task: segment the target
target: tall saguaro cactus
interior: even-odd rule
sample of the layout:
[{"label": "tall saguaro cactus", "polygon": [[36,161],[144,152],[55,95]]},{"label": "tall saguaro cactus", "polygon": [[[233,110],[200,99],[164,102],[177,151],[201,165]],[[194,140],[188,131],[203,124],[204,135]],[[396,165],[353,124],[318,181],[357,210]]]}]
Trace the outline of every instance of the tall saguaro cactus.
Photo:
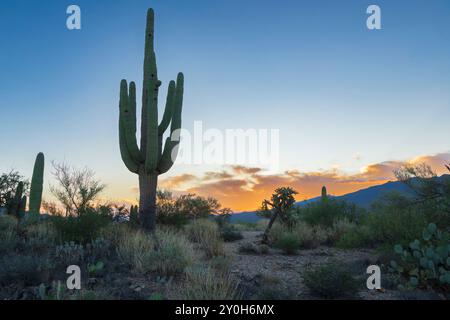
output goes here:
[{"label": "tall saguaro cactus", "polygon": [[32,178],[31,183],[29,201],[29,213],[31,214],[40,215],[40,210],[42,198],[43,186],[44,162],[44,153],[38,153],[35,161]]},{"label": "tall saguaro cactus", "polygon": [[[154,48],[154,10],[148,9],[147,16],[143,77],[140,148],[138,146],[136,136],[136,88],[134,82],[130,82],[129,87],[126,80],[122,80],[120,86],[120,96],[119,107],[120,111],[119,124],[119,136],[121,156],[126,167],[132,172],[138,174],[140,195],[139,208],[139,221],[146,230],[152,231],[155,225],[156,205],[156,192],[158,176],[168,171],[172,166],[177,155],[179,140],[179,130],[181,126],[181,117],[183,97],[183,88],[184,78],[182,73],[178,74],[176,82],[172,80],[169,84],[165,109],[161,122],[158,126],[158,93],[161,82],[157,76],[157,69]],[[163,149],[163,136],[170,123],[170,137],[166,138]]]}]

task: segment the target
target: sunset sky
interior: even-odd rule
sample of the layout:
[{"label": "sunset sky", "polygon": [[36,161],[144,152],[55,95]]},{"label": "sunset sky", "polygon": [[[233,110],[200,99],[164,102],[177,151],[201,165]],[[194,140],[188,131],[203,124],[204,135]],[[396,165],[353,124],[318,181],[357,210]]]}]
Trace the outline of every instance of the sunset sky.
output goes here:
[{"label": "sunset sky", "polygon": [[[118,141],[118,107],[119,83],[122,78],[135,81],[140,95],[146,9],[152,6],[156,14],[156,51],[159,77],[163,83],[160,92],[160,102],[164,101],[168,83],[181,70],[185,76],[185,93],[183,111],[183,127],[192,132],[195,121],[202,121],[205,129],[280,129],[279,168],[276,172],[265,167],[247,163],[221,165],[177,164],[166,174],[160,177],[160,186],[179,193],[190,192],[217,197],[224,205],[237,211],[252,210],[277,187],[284,185],[294,186],[299,192],[298,201],[319,195],[321,186],[326,185],[330,194],[339,195],[394,179],[392,171],[403,163],[429,162],[440,174],[444,173],[443,164],[450,162],[450,0],[363,1],[235,0],[212,1],[150,0],[46,1],[0,1],[0,151],[0,173],[15,169],[30,178],[36,153],[43,151],[46,157],[45,188],[44,197],[50,200],[49,185],[53,183],[50,161],[64,161],[77,167],[88,166],[108,186],[102,197],[106,200],[135,202],[138,197],[136,175],[129,172],[121,160]],[[82,30],[66,29],[66,9],[71,3],[81,7]],[[382,15],[382,30],[368,30],[366,9],[371,4],[380,5]]]}]

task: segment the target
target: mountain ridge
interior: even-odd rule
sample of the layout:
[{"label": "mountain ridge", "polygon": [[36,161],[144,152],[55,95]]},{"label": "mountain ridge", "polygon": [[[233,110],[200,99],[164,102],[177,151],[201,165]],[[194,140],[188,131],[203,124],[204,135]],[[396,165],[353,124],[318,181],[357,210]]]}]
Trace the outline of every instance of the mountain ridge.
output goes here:
[{"label": "mountain ridge", "polygon": [[[352,203],[360,207],[368,209],[372,204],[374,202],[382,197],[382,196],[392,192],[397,192],[404,195],[413,196],[414,192],[410,187],[403,182],[399,181],[388,181],[388,182],[362,189],[339,196],[328,195],[331,197],[338,200],[343,200],[349,203]],[[236,213],[231,215],[231,223],[242,222],[254,223],[262,219],[263,219],[256,214],[256,211],[243,211],[245,212]],[[294,204],[297,206],[305,206],[318,200],[322,197],[318,196],[307,200],[299,201]],[[445,174],[443,175],[435,178],[437,179],[450,178],[450,174]]]}]

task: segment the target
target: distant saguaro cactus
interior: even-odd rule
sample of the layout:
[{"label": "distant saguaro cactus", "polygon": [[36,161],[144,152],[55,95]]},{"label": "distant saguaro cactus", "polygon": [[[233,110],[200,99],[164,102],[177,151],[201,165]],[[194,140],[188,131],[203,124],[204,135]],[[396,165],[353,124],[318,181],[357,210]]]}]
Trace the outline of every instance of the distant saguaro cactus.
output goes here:
[{"label": "distant saguaro cactus", "polygon": [[322,203],[327,203],[328,201],[327,190],[325,186],[323,186],[322,189],[321,195],[321,199]]},{"label": "distant saguaro cactus", "polygon": [[42,198],[43,186],[44,162],[44,153],[38,153],[35,162],[33,172],[30,189],[29,206],[29,213],[31,214],[40,215],[40,210]]},{"label": "distant saguaro cactus", "polygon": [[[126,80],[121,80],[119,107],[120,111],[119,124],[119,134],[121,157],[127,168],[132,172],[138,174],[140,195],[139,208],[139,221],[147,231],[152,231],[155,225],[156,207],[156,192],[158,175],[165,173],[172,167],[178,151],[179,137],[179,130],[181,126],[181,114],[182,110],[184,77],[182,73],[178,74],[176,84],[174,80],[169,83],[165,110],[160,124],[158,126],[158,93],[161,82],[157,76],[157,69],[154,48],[154,11],[150,8],[147,13],[147,21],[145,43],[142,100],[140,149],[138,146],[136,136],[136,88],[134,82],[130,82],[129,87]],[[163,148],[163,134],[171,123],[170,136],[166,140]]]}]

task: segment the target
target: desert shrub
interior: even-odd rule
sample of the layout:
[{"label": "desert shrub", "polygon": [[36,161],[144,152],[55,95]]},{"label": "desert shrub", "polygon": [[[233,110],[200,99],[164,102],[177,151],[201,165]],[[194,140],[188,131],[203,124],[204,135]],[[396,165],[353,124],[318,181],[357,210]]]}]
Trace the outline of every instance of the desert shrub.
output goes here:
[{"label": "desert shrub", "polygon": [[242,295],[238,288],[239,284],[229,273],[217,272],[211,268],[195,267],[186,269],[184,282],[181,286],[179,292],[179,299],[188,300],[228,300],[239,299]]},{"label": "desert shrub", "polygon": [[286,254],[295,254],[297,250],[298,250],[300,246],[300,242],[295,234],[291,233],[284,233],[276,240],[275,245],[278,248],[282,250]]},{"label": "desert shrub", "polygon": [[296,222],[292,227],[290,232],[294,234],[298,241],[301,248],[307,249],[311,249],[316,248],[321,245],[327,242],[329,237],[329,234],[327,230],[319,225],[315,226],[311,226],[303,222]]},{"label": "desert shrub", "polygon": [[78,265],[83,262],[84,258],[85,251],[83,245],[74,243],[75,242],[70,242],[62,245],[58,245],[55,249],[55,262],[59,265],[65,266],[74,265]]},{"label": "desert shrub", "polygon": [[427,220],[423,212],[416,207],[409,205],[409,200],[393,194],[388,197],[381,200],[372,206],[371,213],[362,219],[361,224],[366,226],[370,229],[373,243],[383,244],[391,246],[399,243],[405,245],[417,238],[421,235],[422,231],[427,225]]},{"label": "desert shrub", "polygon": [[[450,224],[450,177],[447,175],[437,176],[436,172],[428,165],[424,163],[420,163],[414,165],[408,164],[401,167],[394,172],[397,179],[405,184],[410,189],[411,193],[408,197],[397,195],[397,198],[402,198],[402,201],[408,206],[412,206],[426,217],[426,224],[432,223],[436,224],[438,228],[447,228]],[[446,169],[450,171],[450,165],[445,165]]]},{"label": "desert shrub", "polygon": [[258,287],[256,292],[253,297],[258,300],[290,300],[296,297],[295,296],[294,292],[289,288],[284,287],[280,279],[272,276],[266,275],[262,275],[259,287]]},{"label": "desert shrub", "polygon": [[257,246],[254,244],[250,242],[245,242],[240,245],[238,250],[239,250],[240,253],[249,254],[258,254],[260,253]]},{"label": "desert shrub", "polygon": [[297,208],[297,218],[298,218],[313,226],[320,225],[324,227],[331,228],[336,220],[345,218],[351,221],[355,220],[360,214],[358,209],[355,205],[346,203],[345,201],[341,201],[334,199],[329,199],[325,202],[320,201],[311,203],[303,208]]},{"label": "desert shrub", "polygon": [[150,266],[148,264],[155,245],[153,239],[148,235],[140,231],[138,231],[128,235],[128,236],[123,239],[121,243],[119,243],[116,250],[119,261],[131,267],[134,272],[139,273],[143,273],[149,270]]},{"label": "desert shrub", "polygon": [[15,255],[8,255],[3,257],[0,262],[0,283],[4,285],[15,284],[20,284],[24,286],[36,285],[46,280],[48,272],[52,267],[46,256],[30,256],[14,254]]},{"label": "desert shrub", "polygon": [[346,218],[342,219],[339,219],[335,221],[334,222],[332,228],[329,229],[329,235],[328,240],[333,244],[335,243],[345,234],[354,232],[358,227],[355,222],[351,222],[347,219]]},{"label": "desert shrub", "polygon": [[221,238],[220,233],[218,227],[216,223],[212,221],[204,219],[199,219],[189,224],[185,227],[185,231],[189,239],[194,242],[199,244],[200,246],[205,252],[208,257],[211,257],[223,255],[224,251],[223,242]]},{"label": "desert shrub", "polygon": [[256,230],[257,226],[256,223],[244,222],[235,222],[237,223],[233,223],[233,227],[234,226],[236,230],[241,231],[252,231]]},{"label": "desert shrub", "polygon": [[219,237],[219,230],[217,224],[212,221],[205,219],[199,219],[194,221],[185,227],[185,231],[189,239],[193,242],[197,243],[201,243],[207,239],[217,237]]},{"label": "desert shrub", "polygon": [[390,268],[391,272],[395,273],[407,279],[406,283],[403,286],[407,288],[429,288],[429,287],[446,291],[450,290],[450,234],[447,232],[442,232],[437,228],[435,224],[429,224],[423,231],[421,240],[414,240],[405,248],[399,244],[394,247],[394,249],[399,258],[395,260],[391,261]]},{"label": "desert shrub", "polygon": [[336,261],[332,261],[315,267],[311,267],[303,272],[302,275],[305,285],[310,289],[311,293],[326,299],[347,298],[353,297],[359,289],[359,285],[358,281],[354,279],[348,267],[340,262]]},{"label": "desert shrub", "polygon": [[18,223],[18,219],[13,216],[9,215],[4,215],[0,216],[0,233],[7,230],[11,230],[15,229]]},{"label": "desert shrub", "polygon": [[15,230],[6,230],[1,232],[0,235],[0,256],[5,254],[8,253],[14,252],[21,243],[22,241],[17,234]]},{"label": "desert shrub", "polygon": [[133,271],[137,273],[144,273],[152,271],[158,272],[164,275],[172,275],[181,272],[194,261],[194,250],[192,245],[185,236],[177,232],[166,230],[157,230],[155,238],[140,231],[131,234],[124,239],[122,243],[117,246],[117,254],[120,261],[125,264],[132,267]]},{"label": "desert shrub", "polygon": [[259,253],[262,254],[268,254],[269,252],[269,246],[265,244],[261,244],[258,248]]},{"label": "desert shrub", "polygon": [[101,229],[105,227],[112,222],[111,218],[108,213],[103,211],[89,208],[84,212],[79,214],[79,216],[70,216],[66,217],[60,216],[53,216],[51,220],[58,236],[58,238],[61,243],[73,241],[79,243],[85,244],[95,239],[100,235]]},{"label": "desert shrub", "polygon": [[127,224],[123,223],[113,223],[108,225],[100,231],[100,237],[110,243],[112,247],[116,248],[123,242],[125,238],[127,238],[130,233],[134,233],[135,231],[130,228]]},{"label": "desert shrub", "polygon": [[17,219],[14,217],[9,215],[0,216],[0,256],[9,253],[13,252],[21,242],[21,240],[17,234],[16,229],[17,223]]},{"label": "desert shrub", "polygon": [[343,233],[335,243],[336,247],[346,249],[358,248],[369,247],[373,247],[376,242],[374,240],[373,232],[368,226],[362,225],[353,229],[349,229]]},{"label": "desert shrub", "polygon": [[28,226],[26,229],[26,247],[33,252],[44,252],[49,249],[54,247],[57,241],[57,235],[54,229],[52,224],[48,223],[39,223],[37,224]]},{"label": "desert shrub", "polygon": [[226,242],[230,242],[239,240],[243,239],[243,234],[232,225],[228,224],[224,224],[221,228],[220,226],[220,232],[222,239]]},{"label": "desert shrub", "polygon": [[167,225],[174,226],[179,228],[187,224],[189,220],[202,218],[206,218],[213,214],[219,213],[221,210],[221,205],[216,199],[209,197],[207,198],[193,194],[180,195],[179,197],[174,197],[171,192],[159,190],[157,192],[157,202],[156,200],[157,210],[156,219],[157,223]]},{"label": "desert shrub", "polygon": [[110,241],[107,240],[101,237],[96,239],[95,239],[85,245],[85,256],[88,263],[92,264],[96,263],[101,262],[104,260],[107,260],[110,256],[112,247]]},{"label": "desert shrub", "polygon": [[315,248],[322,244],[326,243],[328,240],[329,234],[326,229],[320,226],[310,226],[309,224],[299,221],[290,226],[277,223],[273,226],[269,234],[269,242],[276,246],[280,239],[285,239],[288,237],[297,239],[294,241],[298,244],[298,248],[302,248],[307,249]]},{"label": "desert shrub", "polygon": [[158,230],[156,234],[158,243],[157,250],[152,253],[149,257],[148,263],[151,269],[166,275],[171,275],[183,272],[186,267],[192,264],[194,257],[194,250],[192,245],[185,236],[179,233],[172,232],[165,230]]},{"label": "desert shrub", "polygon": [[255,230],[258,231],[264,231],[266,229],[269,222],[269,219],[261,219],[257,221],[255,225]]},{"label": "desert shrub", "polygon": [[228,256],[216,256],[209,260],[208,265],[210,267],[218,272],[228,272],[230,268],[232,262],[230,257]]}]

